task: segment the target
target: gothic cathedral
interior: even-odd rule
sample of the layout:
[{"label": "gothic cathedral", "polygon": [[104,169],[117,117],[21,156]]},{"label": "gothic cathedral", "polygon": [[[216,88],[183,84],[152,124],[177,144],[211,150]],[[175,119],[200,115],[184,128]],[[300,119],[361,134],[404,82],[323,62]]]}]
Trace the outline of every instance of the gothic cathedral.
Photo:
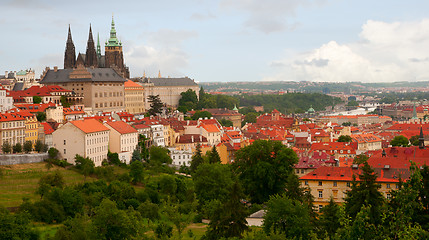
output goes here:
[{"label": "gothic cathedral", "polygon": [[122,44],[116,37],[116,32],[114,20],[112,15],[112,21],[111,25],[110,38],[106,41],[105,46],[105,55],[101,55],[101,48],[98,35],[97,42],[97,48],[95,48],[95,44],[93,38],[92,30],[90,24],[89,34],[86,51],[86,54],[79,53],[76,59],[75,47],[72,38],[70,26],[69,26],[65,52],[64,59],[64,69],[71,69],[75,68],[79,65],[82,65],[88,68],[112,68],[126,78],[129,78],[129,69],[124,63]]}]

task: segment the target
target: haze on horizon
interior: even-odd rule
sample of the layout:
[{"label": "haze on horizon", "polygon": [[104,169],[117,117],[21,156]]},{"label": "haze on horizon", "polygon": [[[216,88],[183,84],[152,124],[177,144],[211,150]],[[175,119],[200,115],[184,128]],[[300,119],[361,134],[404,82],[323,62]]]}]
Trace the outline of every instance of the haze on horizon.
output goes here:
[{"label": "haze on horizon", "polygon": [[123,45],[125,62],[130,68],[131,77],[145,76],[156,77],[159,70],[162,76],[180,77],[187,76],[199,82],[270,81],[365,82],[429,81],[429,2],[422,0],[401,1],[397,0],[363,1],[329,0],[268,0],[263,2],[255,0],[223,0],[143,1],[121,2],[108,0],[100,2],[79,0],[62,2],[43,0],[15,0],[1,2],[0,26],[4,34],[0,41],[0,71],[7,71],[34,68],[38,77],[46,66],[62,68],[68,27],[70,23],[77,54],[85,52],[90,22],[96,40],[99,32],[103,51],[105,42],[109,35],[112,11],[115,19],[117,34]]}]

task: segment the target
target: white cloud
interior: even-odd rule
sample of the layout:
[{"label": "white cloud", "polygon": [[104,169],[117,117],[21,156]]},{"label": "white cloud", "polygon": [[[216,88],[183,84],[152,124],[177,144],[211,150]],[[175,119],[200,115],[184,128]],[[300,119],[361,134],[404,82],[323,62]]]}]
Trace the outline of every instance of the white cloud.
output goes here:
[{"label": "white cloud", "polygon": [[128,51],[124,53],[127,66],[130,66],[132,77],[142,76],[144,72],[150,77],[154,77],[158,75],[158,71],[161,71],[162,76],[180,77],[185,74],[180,70],[188,66],[189,56],[183,49],[183,43],[190,39],[198,37],[197,33],[193,31],[174,30],[166,29],[162,29],[156,32],[148,33],[144,34],[148,40],[148,44],[142,44],[126,43]]},{"label": "white cloud", "polygon": [[346,44],[339,44],[333,41],[323,45],[319,48],[306,53],[295,55],[292,59],[284,60],[275,60],[269,65],[280,66],[280,62],[285,66],[274,76],[265,78],[271,80],[302,80],[336,82],[352,81],[373,82],[411,81],[418,80],[429,80],[428,68],[429,50],[429,19],[425,19],[418,22],[397,22],[389,23],[369,20],[363,25],[359,41]]}]

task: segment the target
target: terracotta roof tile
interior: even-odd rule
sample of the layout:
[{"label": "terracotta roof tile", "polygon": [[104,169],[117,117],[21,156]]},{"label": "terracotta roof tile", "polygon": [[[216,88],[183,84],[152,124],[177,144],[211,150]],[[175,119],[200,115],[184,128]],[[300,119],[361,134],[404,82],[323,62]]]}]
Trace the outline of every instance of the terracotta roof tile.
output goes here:
[{"label": "terracotta roof tile", "polygon": [[69,122],[81,130],[86,133],[90,133],[104,131],[109,131],[109,129],[96,119],[86,119],[82,120],[78,120]]}]

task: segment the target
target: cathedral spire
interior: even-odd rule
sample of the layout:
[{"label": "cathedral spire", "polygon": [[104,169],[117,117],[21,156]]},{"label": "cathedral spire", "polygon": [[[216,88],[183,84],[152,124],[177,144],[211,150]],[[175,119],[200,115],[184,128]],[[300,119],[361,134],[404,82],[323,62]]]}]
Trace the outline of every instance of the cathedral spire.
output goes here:
[{"label": "cathedral spire", "polygon": [[69,25],[68,32],[68,36],[66,44],[66,47],[64,57],[64,69],[68,69],[76,67],[75,66],[76,61],[75,48],[72,38],[70,24]]},{"label": "cathedral spire", "polygon": [[424,149],[425,147],[424,141],[424,137],[422,127],[420,128],[419,143],[419,149]]},{"label": "cathedral spire", "polygon": [[112,16],[112,20],[110,33],[110,37],[108,41],[106,42],[106,46],[110,46],[112,47],[116,46],[120,46],[122,45],[117,38],[116,33],[115,25],[113,17],[113,14]]},{"label": "cathedral spire", "polygon": [[85,58],[85,67],[98,67],[97,54],[95,49],[92,31],[91,25],[90,23],[89,34]]},{"label": "cathedral spire", "polygon": [[99,37],[99,33],[98,32],[97,41],[97,51],[96,49],[97,53],[97,57],[99,61],[101,57],[101,49]]}]

